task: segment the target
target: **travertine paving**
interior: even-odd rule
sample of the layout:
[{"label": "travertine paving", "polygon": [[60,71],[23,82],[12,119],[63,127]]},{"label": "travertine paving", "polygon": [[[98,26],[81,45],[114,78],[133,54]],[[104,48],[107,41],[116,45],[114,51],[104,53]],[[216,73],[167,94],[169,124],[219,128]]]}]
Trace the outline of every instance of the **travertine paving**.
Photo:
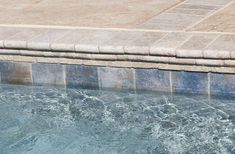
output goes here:
[{"label": "travertine paving", "polygon": [[210,31],[218,32],[216,31],[223,32],[230,32],[234,33],[235,31],[235,3],[232,4],[218,12],[206,19],[194,27],[193,26],[192,30],[199,31],[212,32]]},{"label": "travertine paving", "polygon": [[24,0],[19,3],[17,0],[7,1],[0,0],[0,11],[2,15],[0,17],[0,59],[19,61],[23,59],[27,59],[31,62],[40,60],[49,63],[57,63],[61,61],[64,63],[82,63],[91,65],[102,64],[105,66],[110,65],[130,67],[151,67],[164,68],[173,70],[204,71],[224,72],[235,73],[235,46],[235,24],[234,20],[235,12],[235,0],[186,0],[122,0],[118,1],[112,0],[100,0],[96,1],[88,0],[60,0],[56,1],[48,0]]},{"label": "travertine paving", "polygon": [[128,0],[64,0],[24,0],[19,2],[18,0],[12,0],[8,1],[4,0],[0,0],[0,13],[5,15],[0,16],[0,24],[15,24],[52,25],[75,26],[104,27],[132,27],[139,24],[152,17],[159,14],[169,8],[181,2],[181,0]]},{"label": "travertine paving", "polygon": [[234,25],[235,7],[234,0],[133,0],[96,0],[98,1],[90,0],[57,0],[56,2],[52,0],[23,0],[19,1],[15,0],[8,1],[0,0],[0,24],[12,24],[35,25],[62,26],[88,27],[111,28],[150,29],[156,30],[177,31],[193,30],[194,31],[205,31],[234,32]]}]

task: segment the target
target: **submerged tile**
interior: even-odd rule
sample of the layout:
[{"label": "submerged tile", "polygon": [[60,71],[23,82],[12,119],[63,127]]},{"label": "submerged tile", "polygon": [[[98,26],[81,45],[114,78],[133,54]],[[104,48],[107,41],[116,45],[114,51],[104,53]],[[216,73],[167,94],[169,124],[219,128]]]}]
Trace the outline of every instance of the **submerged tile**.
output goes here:
[{"label": "submerged tile", "polygon": [[59,64],[42,64],[38,63],[36,64],[32,64],[32,70],[33,84],[38,85],[65,85],[65,79],[63,66]]},{"label": "submerged tile", "polygon": [[135,80],[136,85],[136,89],[139,90],[144,90],[159,91],[170,92],[170,75],[169,71],[165,71],[154,69],[136,69],[135,73],[135,77],[136,81]]},{"label": "submerged tile", "polygon": [[31,64],[27,63],[22,63],[4,62],[0,62],[1,81],[2,83],[19,84],[30,84],[32,83],[31,74]]},{"label": "submerged tile", "polygon": [[114,89],[121,90],[125,90],[129,89],[130,90],[134,90],[134,76],[133,71],[132,69],[122,68],[117,68],[101,67],[100,69],[99,67],[99,72],[100,88]]},{"label": "submerged tile", "polygon": [[98,88],[98,78],[97,67],[93,66],[75,65],[67,65],[66,68],[66,79],[67,87],[87,88],[96,89]]},{"label": "submerged tile", "polygon": [[172,87],[174,92],[179,93],[189,93],[204,94],[208,94],[208,90],[207,92],[208,86],[208,82],[207,73],[189,72],[174,72],[176,71],[172,72]]}]

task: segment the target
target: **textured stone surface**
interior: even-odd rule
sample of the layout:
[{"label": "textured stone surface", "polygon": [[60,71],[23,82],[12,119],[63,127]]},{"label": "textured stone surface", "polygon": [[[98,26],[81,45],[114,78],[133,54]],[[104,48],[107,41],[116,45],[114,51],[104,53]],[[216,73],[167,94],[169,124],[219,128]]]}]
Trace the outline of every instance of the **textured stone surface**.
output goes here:
[{"label": "textured stone surface", "polygon": [[64,70],[62,65],[58,64],[46,64],[39,63],[35,64],[32,64],[32,76],[34,85],[65,85],[65,75]]},{"label": "textured stone surface", "polygon": [[[57,0],[56,2],[51,0],[24,0],[19,2],[16,0],[7,1],[1,0],[0,3],[0,13],[5,15],[0,17],[0,23],[7,24],[29,24],[52,25],[82,26],[112,27],[130,27],[137,24],[141,23],[150,18],[160,13],[166,9],[171,7],[180,2],[180,0],[169,0],[165,1],[159,0],[154,1],[150,0],[137,0],[133,1],[127,0],[100,0],[96,1],[88,0]],[[94,20],[96,24],[94,26]]]},{"label": "textured stone surface", "polygon": [[[220,32],[235,32],[235,3],[234,3],[229,6],[211,16],[198,24],[192,28],[192,30],[201,31],[205,31],[205,32],[209,31]],[[216,0],[214,0],[218,2],[222,2],[224,1]],[[226,1],[230,1],[232,0],[228,0]]]},{"label": "textured stone surface", "polygon": [[155,17],[154,17],[137,27],[139,28],[150,29],[167,30],[171,31],[180,30],[184,30],[191,25],[196,22],[203,18],[202,16],[188,14],[176,13],[164,13],[159,15]]},{"label": "textured stone surface", "polygon": [[192,35],[190,34],[185,33],[179,32],[181,33],[170,33],[165,35],[161,40],[157,40],[150,48],[150,54],[157,55],[166,55],[171,56],[175,55],[175,49],[181,45],[186,40]]},{"label": "textured stone surface", "polygon": [[135,80],[136,85],[136,89],[139,90],[148,90],[157,91],[170,92],[170,75],[169,71],[166,71],[154,69],[136,69],[135,73],[135,77],[136,81]]},{"label": "textured stone surface", "polygon": [[193,57],[202,58],[203,56],[203,50],[214,40],[215,40],[218,35],[214,34],[195,34],[181,46],[178,48],[177,49],[177,56],[182,57]]},{"label": "textured stone surface", "polygon": [[235,41],[235,34],[225,34],[223,35],[222,35],[215,40],[212,44],[207,47],[207,49],[211,50],[215,50],[230,51],[234,51],[235,49],[235,45],[234,47]]},{"label": "textured stone surface", "polygon": [[97,89],[98,87],[98,77],[97,68],[94,66],[75,65],[74,65],[66,65],[66,82],[68,87],[84,88],[88,88]]},{"label": "textured stone surface", "polygon": [[22,63],[4,62],[0,62],[1,81],[2,83],[19,84],[30,84],[32,83],[31,74],[31,64],[29,63]]},{"label": "textured stone surface", "polygon": [[207,94],[208,92],[208,80],[207,73],[203,73],[187,72],[183,72],[178,71],[180,72],[172,72],[172,87],[174,92],[181,93],[192,93],[203,94]]},{"label": "textured stone surface", "polygon": [[124,68],[114,68],[103,67],[99,68],[99,76],[100,88],[109,89],[128,90],[126,89],[132,90],[135,88],[134,81],[134,74],[132,69]]}]

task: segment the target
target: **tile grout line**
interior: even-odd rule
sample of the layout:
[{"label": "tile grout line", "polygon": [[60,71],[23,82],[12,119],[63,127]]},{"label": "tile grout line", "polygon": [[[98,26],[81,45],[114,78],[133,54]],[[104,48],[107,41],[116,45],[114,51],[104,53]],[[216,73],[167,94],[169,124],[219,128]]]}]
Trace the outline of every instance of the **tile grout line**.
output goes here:
[{"label": "tile grout line", "polygon": [[32,67],[33,63],[29,63],[30,65],[30,76],[32,83],[32,85],[34,85],[33,74],[33,68]]},{"label": "tile grout line", "polygon": [[100,72],[100,67],[96,67],[97,69],[98,83],[98,89],[101,90],[102,89],[101,85]]},{"label": "tile grout line", "polygon": [[214,15],[220,11],[224,9],[230,5],[234,3],[234,1],[232,1],[224,5],[221,5],[221,9],[220,7],[219,9],[214,11],[213,13],[213,11],[209,14],[197,22],[193,24],[190,25],[183,30],[187,31],[188,31],[188,30],[193,28],[193,27],[197,25],[203,21]]},{"label": "tile grout line", "polygon": [[170,87],[170,93],[173,94],[173,89],[172,76],[172,71],[169,71],[169,75]]},{"label": "tile grout line", "polygon": [[136,84],[136,69],[135,68],[131,68],[133,73],[133,79],[134,89],[135,95],[137,93]]},{"label": "tile grout line", "polygon": [[209,71],[207,74],[208,81],[207,82],[207,90],[208,96],[210,99],[211,93],[211,87],[210,89],[211,81],[211,73]]},{"label": "tile grout line", "polygon": [[64,81],[65,88],[67,88],[67,76],[66,72],[67,68],[67,65],[64,65],[62,64],[63,69]]}]

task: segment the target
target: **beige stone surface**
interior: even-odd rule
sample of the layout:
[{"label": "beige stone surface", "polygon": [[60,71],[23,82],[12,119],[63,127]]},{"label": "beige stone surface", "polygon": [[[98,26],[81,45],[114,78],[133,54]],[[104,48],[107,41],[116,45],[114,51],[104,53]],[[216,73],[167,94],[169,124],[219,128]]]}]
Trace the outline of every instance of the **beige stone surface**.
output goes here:
[{"label": "beige stone surface", "polygon": [[28,24],[51,25],[81,26],[109,27],[131,27],[135,25],[139,24],[152,17],[173,6],[184,0],[181,0],[118,0],[55,0],[0,0],[0,24]]},{"label": "beige stone surface", "polygon": [[218,12],[206,19],[201,22],[192,28],[191,30],[197,31],[214,32],[230,32],[234,33],[235,31],[235,3],[232,3],[232,4]]}]

